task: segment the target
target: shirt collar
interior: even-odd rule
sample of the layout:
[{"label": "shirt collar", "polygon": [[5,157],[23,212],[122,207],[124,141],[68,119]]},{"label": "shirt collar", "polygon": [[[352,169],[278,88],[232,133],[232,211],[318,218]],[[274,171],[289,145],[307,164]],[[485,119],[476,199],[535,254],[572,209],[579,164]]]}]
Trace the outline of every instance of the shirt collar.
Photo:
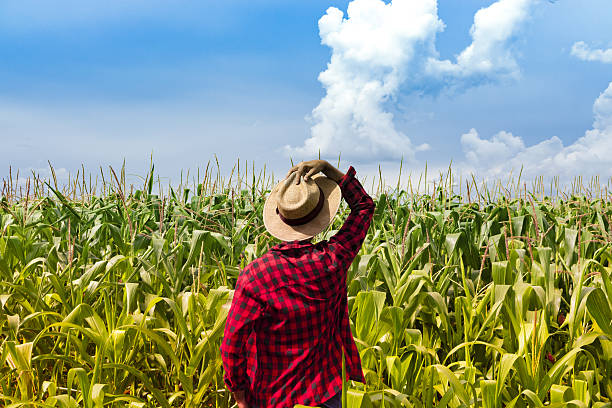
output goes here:
[{"label": "shirt collar", "polygon": [[310,240],[311,239],[302,240],[302,241],[298,240],[282,242],[278,244],[271,248],[271,250],[283,251],[284,250],[296,249],[303,248],[312,247],[313,245]]}]

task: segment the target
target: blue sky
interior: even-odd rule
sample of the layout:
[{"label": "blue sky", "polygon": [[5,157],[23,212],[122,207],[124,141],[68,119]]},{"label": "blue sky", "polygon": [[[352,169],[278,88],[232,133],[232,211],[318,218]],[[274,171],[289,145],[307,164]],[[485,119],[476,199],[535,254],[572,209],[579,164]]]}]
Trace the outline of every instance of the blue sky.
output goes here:
[{"label": "blue sky", "polygon": [[[418,26],[419,19],[398,0],[391,4],[376,0],[355,0],[353,17],[346,14],[350,1],[131,1],[110,0],[106,2],[66,0],[47,2],[6,0],[0,5],[0,136],[4,150],[0,163],[4,175],[10,166],[24,171],[45,169],[49,159],[57,169],[73,172],[83,164],[94,172],[98,166],[119,165],[125,158],[129,172],[144,175],[152,151],[159,173],[175,180],[181,169],[203,167],[216,153],[228,169],[240,157],[283,173],[291,156],[297,159],[312,157],[313,145],[327,157],[336,157],[341,149],[345,162],[367,172],[381,164],[392,175],[403,155],[405,168],[420,172],[425,165],[444,168],[451,160],[461,171],[500,177],[526,162],[529,175],[611,174],[612,169],[602,155],[612,143],[610,98],[605,93],[612,78],[612,67],[606,53],[612,46],[612,7],[607,0],[590,0],[579,5],[568,0],[544,1],[409,0],[423,5],[422,15],[437,17],[414,40],[407,26]],[[501,20],[483,28],[480,41],[469,34],[477,11],[497,4],[502,12],[486,18]],[[363,94],[365,84],[379,84],[381,89],[361,106],[351,98]],[[326,85],[317,79],[333,59],[339,64],[329,66],[331,81]],[[462,60],[458,56],[474,41],[476,57]],[[319,19],[328,15],[330,36],[320,33]],[[334,20],[328,8],[337,7],[345,20]],[[508,24],[508,36],[490,31]],[[585,52],[571,51],[580,40],[585,44]],[[369,40],[374,48],[390,45],[388,51],[366,49]],[[483,60],[493,60],[493,67],[478,68]],[[499,42],[485,43],[500,34]],[[393,55],[405,47],[406,55]],[[375,53],[354,59],[353,55]]]}]

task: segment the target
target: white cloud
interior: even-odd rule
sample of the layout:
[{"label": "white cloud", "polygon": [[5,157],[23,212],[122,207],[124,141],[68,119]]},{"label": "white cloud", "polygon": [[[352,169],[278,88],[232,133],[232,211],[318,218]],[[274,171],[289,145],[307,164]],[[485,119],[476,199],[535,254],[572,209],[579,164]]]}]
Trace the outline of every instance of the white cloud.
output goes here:
[{"label": "white cloud", "polygon": [[[564,146],[561,140],[555,136],[531,146],[526,146],[521,138],[510,133],[502,131],[495,135],[489,140],[480,138],[476,130],[472,129],[460,138],[466,160],[462,167],[490,178],[502,177],[511,171],[518,172],[522,167],[525,177],[545,176],[546,177],[559,176],[563,182],[567,182],[577,175],[590,176],[599,175],[608,177],[612,172],[612,104],[612,81],[598,97],[593,104],[594,123],[592,128],[572,144]],[[583,60],[612,63],[612,49],[590,49],[586,43],[579,41],[572,46],[571,54]]]},{"label": "white cloud", "polygon": [[524,150],[525,146],[522,140],[508,132],[502,131],[493,136],[490,140],[486,140],[480,139],[476,130],[472,128],[468,133],[462,135],[461,142],[466,158],[470,162],[475,162],[488,167],[493,166],[497,163],[504,162],[520,151]]},{"label": "white cloud", "polygon": [[571,51],[571,55],[575,56],[580,59],[586,61],[598,61],[606,63],[612,63],[612,48],[605,49],[591,49],[584,41],[580,41],[573,44]]},{"label": "white cloud", "polygon": [[432,148],[431,147],[428,143],[424,143],[416,147],[415,150],[417,152],[421,152],[428,151]]},{"label": "white cloud", "polygon": [[355,0],[348,5],[347,20],[339,9],[331,7],[319,21],[319,27],[322,43],[330,47],[333,53],[327,69],[319,75],[319,79],[328,92],[311,114],[315,123],[311,130],[311,136],[302,147],[294,148],[286,147],[286,152],[300,156],[312,156],[320,152],[327,156],[337,156],[339,151],[346,156],[367,161],[371,157],[382,159],[397,159],[404,155],[411,159],[415,150],[409,138],[394,127],[392,114],[384,110],[383,104],[396,94],[416,53],[433,48],[434,34],[442,29],[443,23],[437,17],[436,0],[413,1],[397,0],[387,4],[379,0]]},{"label": "white cloud", "polygon": [[438,15],[437,0],[393,0],[389,3],[379,0],[353,0],[348,6],[347,17],[337,8],[331,7],[319,21],[319,28],[322,44],[331,47],[332,55],[326,70],[319,75],[319,80],[326,90],[326,94],[312,113],[313,124],[310,137],[300,147],[285,146],[285,153],[295,157],[312,157],[320,153],[326,157],[337,157],[340,151],[343,156],[362,161],[391,160],[403,157],[410,161],[414,160],[414,152],[429,149],[427,142],[415,148],[408,136],[394,127],[393,116],[384,106],[393,101],[402,86],[416,92],[433,88],[437,89],[464,84],[469,87],[483,80],[493,80],[518,73],[517,64],[510,49],[510,43],[520,24],[527,18],[529,5],[536,0],[500,0],[476,13],[471,31],[472,43],[459,54],[456,63],[439,60],[435,45],[436,35],[446,27]]},{"label": "white cloud", "polygon": [[531,146],[526,146],[521,138],[502,131],[488,140],[480,138],[476,130],[472,129],[460,138],[467,162],[462,164],[462,168],[478,173],[491,179],[503,177],[512,171],[516,174],[523,167],[523,175],[528,178],[539,176],[550,177],[558,175],[563,182],[567,182],[577,175],[589,176],[598,175],[609,177],[612,173],[612,105],[612,81],[607,88],[594,102],[594,121],[593,128],[585,132],[583,136],[570,145],[564,146],[561,140],[555,136]]},{"label": "white cloud", "polygon": [[593,110],[594,110],[595,121],[594,126],[597,129],[604,129],[612,127],[612,81],[608,87],[595,101]]},{"label": "white cloud", "polygon": [[463,77],[478,74],[490,74],[514,76],[518,76],[519,70],[518,65],[508,45],[510,40],[516,35],[521,23],[527,19],[530,6],[535,2],[532,0],[500,0],[485,8],[478,10],[474,17],[474,22],[470,30],[472,41],[457,57],[456,63],[431,57],[427,60],[427,70],[434,75],[447,75]]}]

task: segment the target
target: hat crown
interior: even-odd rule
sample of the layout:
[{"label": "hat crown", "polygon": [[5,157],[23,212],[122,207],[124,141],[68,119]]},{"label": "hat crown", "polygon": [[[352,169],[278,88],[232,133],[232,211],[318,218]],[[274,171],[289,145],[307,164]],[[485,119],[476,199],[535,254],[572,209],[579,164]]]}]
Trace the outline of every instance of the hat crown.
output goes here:
[{"label": "hat crown", "polygon": [[[278,182],[266,199],[263,210],[263,219],[266,230],[273,236],[283,241],[303,240],[313,237],[323,231],[333,220],[338,210],[342,196],[339,185],[335,181],[319,174],[295,185],[297,175]],[[299,209],[295,212],[291,212],[292,205]],[[295,197],[309,197],[304,200]],[[298,189],[292,193],[292,189]]]},{"label": "hat crown", "polygon": [[285,180],[281,183],[277,192],[277,207],[280,214],[287,219],[297,219],[303,217],[313,211],[319,202],[320,192],[318,185],[311,179],[307,180],[301,179],[299,184],[295,184],[296,177],[300,177],[294,172]]}]

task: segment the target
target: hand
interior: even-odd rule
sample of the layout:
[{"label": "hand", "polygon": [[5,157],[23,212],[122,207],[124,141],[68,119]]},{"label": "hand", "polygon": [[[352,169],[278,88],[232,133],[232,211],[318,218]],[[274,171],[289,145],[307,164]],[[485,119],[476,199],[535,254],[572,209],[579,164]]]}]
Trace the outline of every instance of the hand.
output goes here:
[{"label": "hand", "polygon": [[245,398],[245,394],[244,391],[238,391],[240,392],[233,393],[234,399],[236,400],[238,408],[249,408]]},{"label": "hand", "polygon": [[330,165],[327,161],[323,160],[310,160],[312,161],[301,162],[297,165],[291,168],[287,174],[286,179],[293,173],[297,173],[296,184],[300,184],[301,177],[304,177],[304,180],[309,180],[312,176],[324,171],[330,167]]}]

